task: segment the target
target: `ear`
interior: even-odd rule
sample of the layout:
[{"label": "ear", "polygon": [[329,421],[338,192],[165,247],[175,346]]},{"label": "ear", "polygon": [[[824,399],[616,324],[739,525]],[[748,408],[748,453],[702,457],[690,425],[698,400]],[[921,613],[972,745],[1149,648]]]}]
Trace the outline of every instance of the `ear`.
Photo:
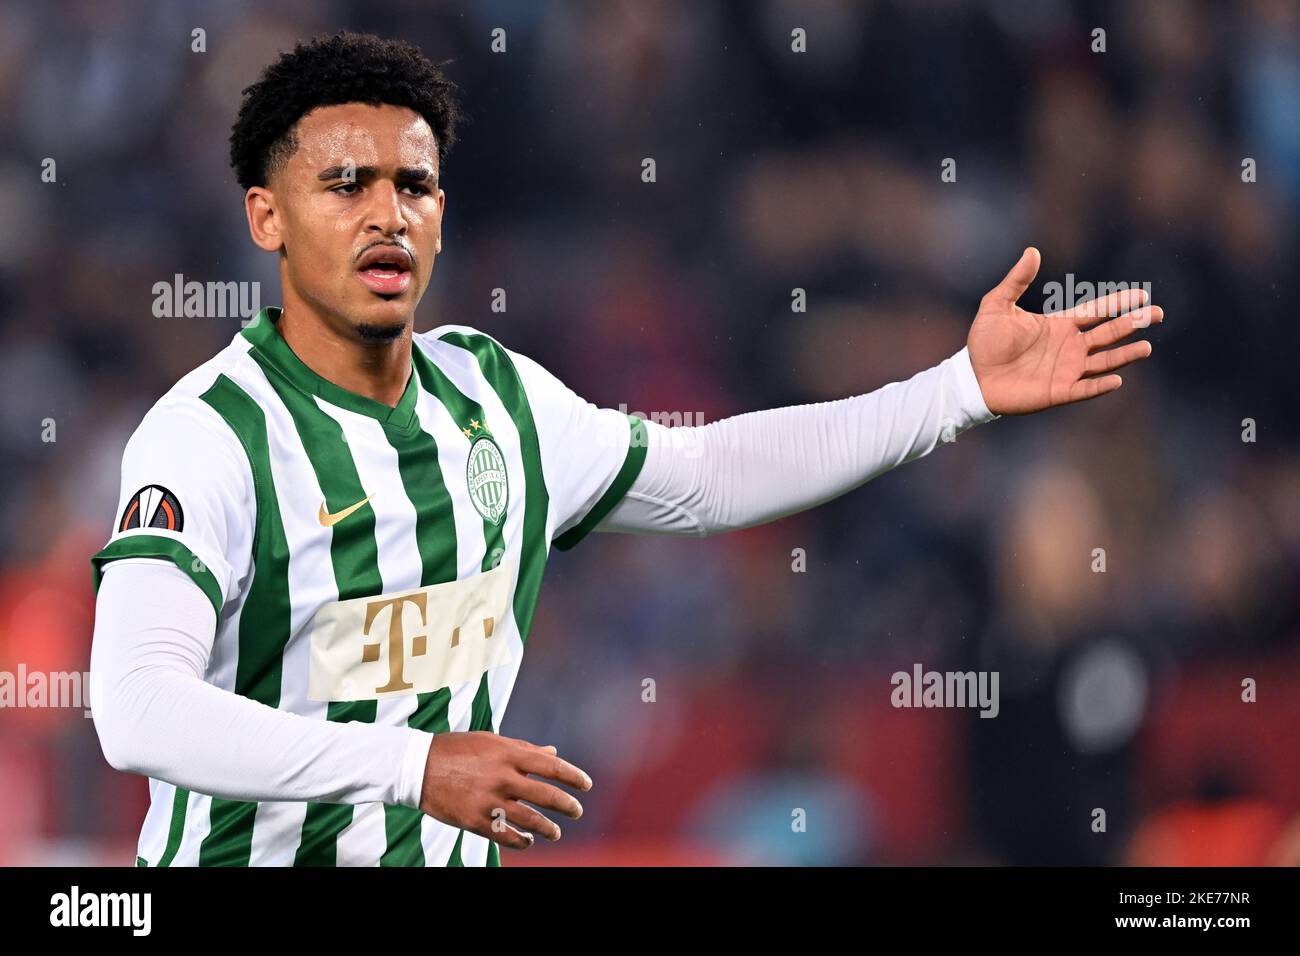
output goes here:
[{"label": "ear", "polygon": [[278,214],[273,193],[264,187],[252,187],[247,190],[244,201],[247,219],[252,240],[260,249],[273,252],[280,251],[283,247],[283,241]]},{"label": "ear", "polygon": [[442,250],[441,235],[441,226],[445,209],[446,197],[445,191],[440,188],[437,195],[438,210],[437,215],[437,225],[438,233],[435,244],[435,251],[440,254]]}]

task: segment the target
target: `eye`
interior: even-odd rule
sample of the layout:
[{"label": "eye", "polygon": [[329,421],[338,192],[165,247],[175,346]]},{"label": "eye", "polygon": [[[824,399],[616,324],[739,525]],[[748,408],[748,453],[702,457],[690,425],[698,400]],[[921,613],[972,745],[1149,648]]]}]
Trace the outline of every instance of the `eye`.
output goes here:
[{"label": "eye", "polygon": [[353,192],[344,192],[344,190],[355,190],[359,188],[358,184],[350,182],[347,182],[331,188],[330,191],[340,193],[344,195],[353,195]]},{"label": "eye", "polygon": [[431,191],[426,187],[421,185],[409,184],[403,188],[412,190],[412,194],[420,196],[429,195]]}]

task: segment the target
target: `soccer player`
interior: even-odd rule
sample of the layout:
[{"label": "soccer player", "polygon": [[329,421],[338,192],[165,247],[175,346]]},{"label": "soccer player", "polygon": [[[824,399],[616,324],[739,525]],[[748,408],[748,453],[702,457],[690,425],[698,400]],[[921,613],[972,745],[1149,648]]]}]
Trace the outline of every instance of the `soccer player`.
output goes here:
[{"label": "soccer player", "polygon": [[230,141],[252,242],[278,256],[283,307],[263,309],[223,350],[183,378],[148,411],[124,450],[120,504],[112,536],[91,561],[98,596],[92,656],[94,719],[104,753],[114,768],[149,776],[151,802],[138,843],[138,865],[494,865],[500,844],[521,849],[561,833],[546,811],[576,819],[589,778],[550,747],[497,735],[520,666],[550,547],[570,549],[593,530],[704,535],[770,521],[831,499],[985,421],[1100,396],[1122,385],[1115,370],[1151,353],[1145,340],[1107,349],[1163,315],[1140,291],[1122,292],[1056,316],[1033,315],[1014,304],[1038,273],[1039,253],[1031,248],[982,302],[962,350],[908,380],[844,400],[746,414],[696,428],[669,429],[587,403],[535,362],[473,328],[453,324],[415,333],[413,319],[439,251],[446,196],[438,184],[458,118],[453,85],[410,44],[342,33],[297,46],[247,88]]}]

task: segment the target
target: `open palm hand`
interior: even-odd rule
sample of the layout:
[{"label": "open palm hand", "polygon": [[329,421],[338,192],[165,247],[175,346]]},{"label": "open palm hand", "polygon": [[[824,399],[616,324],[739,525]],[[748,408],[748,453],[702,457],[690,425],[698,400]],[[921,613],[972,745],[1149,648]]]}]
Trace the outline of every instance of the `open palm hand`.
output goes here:
[{"label": "open palm hand", "polygon": [[1024,311],[1015,304],[1037,275],[1040,263],[1039,251],[1030,247],[999,285],[984,296],[967,338],[968,353],[987,406],[996,414],[1026,414],[1103,395],[1120,388],[1123,379],[1114,371],[1152,354],[1151,342],[1143,340],[1110,349],[1136,329],[1163,321],[1163,309],[1146,304],[1147,293],[1140,289],[1120,291],[1061,312],[1045,315]]}]

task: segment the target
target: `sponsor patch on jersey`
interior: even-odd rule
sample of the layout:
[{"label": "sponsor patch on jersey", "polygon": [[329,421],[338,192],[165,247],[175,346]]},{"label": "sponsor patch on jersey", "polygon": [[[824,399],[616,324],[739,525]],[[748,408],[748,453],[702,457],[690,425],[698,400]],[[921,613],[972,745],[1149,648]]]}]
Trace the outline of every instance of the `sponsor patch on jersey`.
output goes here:
[{"label": "sponsor patch on jersey", "polygon": [[147,485],[136,492],[128,502],[119,521],[118,531],[124,531],[135,528],[156,528],[179,532],[183,530],[183,510],[178,499],[171,491],[160,485]]},{"label": "sponsor patch on jersey", "polygon": [[336,702],[385,699],[389,697],[433,692],[450,685],[479,679],[486,671],[511,661],[510,641],[504,629],[517,562],[510,561],[465,579],[406,591],[334,602],[320,607],[308,626],[310,649],[308,696],[311,700]]},{"label": "sponsor patch on jersey", "polygon": [[489,435],[481,435],[472,442],[467,461],[467,481],[470,497],[477,511],[488,521],[495,525],[500,524],[506,512],[509,495],[508,476],[504,456],[495,441]]}]

